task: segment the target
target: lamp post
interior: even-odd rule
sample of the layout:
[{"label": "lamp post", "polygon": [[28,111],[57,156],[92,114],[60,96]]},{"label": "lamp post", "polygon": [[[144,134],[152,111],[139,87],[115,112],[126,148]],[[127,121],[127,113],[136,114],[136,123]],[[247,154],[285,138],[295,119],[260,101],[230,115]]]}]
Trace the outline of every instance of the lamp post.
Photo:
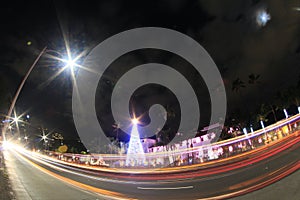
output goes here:
[{"label": "lamp post", "polygon": [[[46,51],[47,47],[44,47],[43,49],[35,60],[34,62],[29,69],[25,75],[15,94],[9,109],[6,117],[6,121],[8,121],[11,115],[16,102],[21,91],[25,83],[31,72],[36,65],[39,60],[44,53]],[[7,140],[6,139],[6,136],[5,136],[7,129],[9,125],[8,123],[5,123],[3,128],[2,133],[3,141]]]},{"label": "lamp post", "polygon": [[[52,50],[48,50],[47,47],[44,47],[42,51],[39,54],[27,72],[24,77],[15,94],[11,104],[8,111],[5,122],[6,121],[9,121],[9,118],[11,118],[12,112],[14,108],[19,95],[25,83],[33,69],[36,65],[37,63],[40,59],[42,55],[46,52],[54,52],[62,56],[63,55],[59,52]],[[77,64],[75,62],[79,57],[73,60],[71,56],[69,50],[68,52],[68,59],[59,59],[59,60],[68,64],[66,66],[72,67]],[[9,123],[5,123],[3,129],[2,128],[2,133],[3,141],[6,141],[6,132],[9,126]],[[28,116],[29,118],[29,115]]]}]

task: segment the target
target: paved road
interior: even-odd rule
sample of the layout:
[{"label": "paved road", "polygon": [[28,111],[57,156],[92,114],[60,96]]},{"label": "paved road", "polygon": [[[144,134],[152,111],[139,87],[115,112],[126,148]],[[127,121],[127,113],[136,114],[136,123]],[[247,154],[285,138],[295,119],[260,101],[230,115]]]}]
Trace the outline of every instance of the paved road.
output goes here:
[{"label": "paved road", "polygon": [[106,199],[93,193],[80,189],[58,180],[50,175],[46,174],[27,162],[12,152],[6,151],[6,163],[13,188],[15,190],[17,199],[22,200],[55,200],[53,199],[62,200],[89,200]]},{"label": "paved road", "polygon": [[300,170],[298,170],[298,171],[283,179],[282,180],[275,183],[260,190],[241,196],[234,198],[231,199],[233,200],[269,200],[267,199],[276,200],[299,200],[300,198],[300,189],[299,191],[300,185]]},{"label": "paved road", "polygon": [[[151,181],[130,181],[127,179],[122,180],[118,179],[103,180],[102,176],[88,174],[68,167],[55,164],[54,166],[49,162],[38,162],[29,157],[24,157],[20,154],[11,151],[7,153],[8,161],[8,165],[12,170],[15,187],[20,195],[25,197],[20,199],[102,199],[107,197],[97,196],[96,193],[122,199],[125,198],[151,199],[199,199],[219,196],[219,199],[224,199],[228,193],[233,193],[242,191],[248,188],[254,188],[259,184],[271,181],[290,169],[299,166],[300,154],[300,144],[299,142],[288,149],[260,162],[251,164],[245,167],[227,172],[211,175],[186,179],[178,179],[166,181],[153,180]],[[239,198],[242,199],[253,199],[253,195],[256,195],[254,199],[259,199],[255,192],[251,197],[251,194]],[[298,200],[298,197],[293,195],[286,199],[284,195],[278,199]],[[90,193],[84,192],[84,190],[90,191]],[[266,197],[263,199],[275,199]],[[266,191],[272,190],[272,185],[271,188]],[[168,175],[164,178],[168,179]],[[196,171],[191,172],[196,174]]]}]

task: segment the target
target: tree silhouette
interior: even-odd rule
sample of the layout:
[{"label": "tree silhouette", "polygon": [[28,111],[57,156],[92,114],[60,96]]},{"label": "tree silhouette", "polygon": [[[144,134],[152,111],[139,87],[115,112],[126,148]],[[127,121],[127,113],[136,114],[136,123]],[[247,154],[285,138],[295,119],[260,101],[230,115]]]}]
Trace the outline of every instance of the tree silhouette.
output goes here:
[{"label": "tree silhouette", "polygon": [[241,89],[246,87],[244,82],[239,78],[235,79],[232,83],[232,91],[239,93],[241,90]]},{"label": "tree silhouette", "polygon": [[267,117],[270,112],[271,112],[265,104],[261,104],[261,105],[259,109],[259,113],[257,115],[257,122],[261,121],[266,122],[268,121]]},{"label": "tree silhouette", "polygon": [[287,89],[288,90],[282,90],[277,92],[275,99],[275,103],[278,108],[283,109],[288,108],[290,105],[290,100],[291,98],[289,93],[291,92]]},{"label": "tree silhouette", "polygon": [[257,75],[253,73],[249,75],[248,78],[248,83],[251,84],[256,84],[261,83],[257,80],[261,77],[260,76],[258,73]]},{"label": "tree silhouette", "polygon": [[300,87],[296,87],[298,86],[294,87],[291,87],[287,89],[286,93],[287,99],[289,104],[296,104],[294,105],[299,106],[300,104]]}]

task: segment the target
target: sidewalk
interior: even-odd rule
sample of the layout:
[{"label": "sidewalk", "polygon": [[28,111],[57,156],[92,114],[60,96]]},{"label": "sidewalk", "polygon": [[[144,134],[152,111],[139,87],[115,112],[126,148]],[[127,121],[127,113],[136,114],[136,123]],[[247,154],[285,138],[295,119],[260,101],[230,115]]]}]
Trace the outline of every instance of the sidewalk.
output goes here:
[{"label": "sidewalk", "polygon": [[12,200],[16,199],[14,198],[12,190],[10,186],[8,175],[6,170],[5,165],[3,154],[3,153],[0,148],[0,200]]}]

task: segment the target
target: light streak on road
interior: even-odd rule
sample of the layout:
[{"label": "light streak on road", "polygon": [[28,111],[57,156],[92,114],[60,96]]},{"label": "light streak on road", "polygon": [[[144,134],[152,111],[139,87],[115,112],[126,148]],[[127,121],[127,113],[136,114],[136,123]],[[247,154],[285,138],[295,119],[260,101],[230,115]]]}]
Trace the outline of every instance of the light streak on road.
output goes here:
[{"label": "light streak on road", "polygon": [[[233,144],[232,142],[241,140],[247,142],[249,138],[262,135],[267,131],[274,130],[278,128],[283,131],[288,130],[285,136],[279,137],[270,143],[268,142],[244,152],[231,155],[227,157],[196,164],[181,166],[161,168],[147,168],[142,169],[134,168],[121,168],[90,166],[86,164],[71,163],[67,160],[75,154],[58,154],[65,159],[61,160],[51,156],[57,156],[53,153],[49,156],[36,152],[29,151],[13,143],[5,143],[6,149],[44,173],[75,187],[81,190],[102,195],[102,197],[118,199],[139,198],[142,193],[146,195],[157,195],[157,200],[167,196],[171,190],[174,197],[187,194],[194,199],[201,197],[208,199],[213,196],[211,199],[220,199],[229,198],[250,192],[261,188],[271,184],[287,176],[300,168],[300,160],[297,156],[300,150],[300,135],[299,122],[300,114],[294,116],[267,127],[263,130],[256,131],[236,139],[213,144],[210,146],[220,147],[228,144],[236,148],[238,143]],[[218,192],[202,190],[202,187],[212,191],[214,187],[206,187],[207,182],[216,186],[219,180],[225,181],[228,180],[232,181],[224,185],[219,185],[220,189]],[[125,156],[117,156],[107,155],[111,159],[123,159]],[[270,168],[266,168],[265,163],[273,163],[277,163]],[[81,155],[85,159],[100,155]],[[195,152],[189,148],[182,151],[184,153]],[[150,156],[157,156],[161,154],[153,154]],[[201,193],[198,192],[201,187]],[[130,189],[123,189],[127,187]]]},{"label": "light streak on road", "polygon": [[[300,161],[297,162],[297,163],[292,166],[286,167],[286,170],[280,170],[280,173],[278,173],[279,175],[268,179],[262,182],[258,183],[257,181],[251,180],[247,183],[240,183],[239,187],[240,186],[244,186],[241,184],[250,185],[249,183],[256,183],[256,184],[250,187],[233,192],[222,195],[216,196],[209,198],[202,198],[197,200],[218,200],[231,198],[239,196],[258,190],[274,183],[300,169]],[[261,177],[256,180],[261,180],[264,178],[262,177]],[[266,178],[267,176],[263,177]]]},{"label": "light streak on road", "polygon": [[188,189],[192,189],[195,187],[193,186],[182,186],[180,187],[137,187],[138,189],[145,190],[173,190]]},{"label": "light streak on road", "polygon": [[[119,200],[124,199],[131,199],[133,198],[129,198],[122,194],[115,192],[102,189],[98,188],[85,184],[78,182],[66,177],[59,175],[58,174],[48,170],[33,162],[23,156],[19,154],[18,155],[19,157],[39,170],[53,177],[66,183],[76,187],[80,189],[88,191],[99,194],[102,197],[106,198]],[[56,167],[56,168],[59,172],[61,169],[62,168]]]},{"label": "light streak on road", "polygon": [[[104,171],[107,178],[90,176],[83,174],[90,170],[102,172],[102,168],[98,168],[81,165],[79,165],[58,160],[36,153],[24,150],[19,150],[19,152],[32,159],[59,171],[64,171],[76,175],[103,181],[109,182],[113,180],[120,183],[128,183],[136,181],[136,177],[128,176],[128,174],[144,175],[138,179],[144,183],[150,183],[147,181],[158,180],[162,181],[167,178],[164,176],[158,176],[160,174],[168,174],[168,180],[186,179],[219,174],[232,171],[256,163],[273,156],[295,145],[300,142],[300,137],[296,137],[295,139],[286,142],[282,144],[281,143],[296,136],[292,134],[283,140],[278,141],[273,144],[274,148],[271,149],[268,145],[254,150],[231,157],[225,159],[217,160],[219,163],[215,162],[211,167],[208,163],[203,163],[199,165],[191,166],[185,166],[173,168],[167,168],[157,169],[156,171],[150,170],[142,170],[142,171],[135,169],[133,170],[113,168],[108,168]],[[99,173],[88,172],[93,175]],[[192,172],[192,170],[197,170],[196,172]],[[79,174],[75,171],[81,172]]]},{"label": "light streak on road", "polygon": [[[159,157],[163,158],[167,156],[178,156],[183,154],[194,153],[200,150],[212,148],[218,148],[223,147],[227,145],[236,144],[245,140],[249,140],[255,137],[263,136],[267,132],[269,132],[281,128],[286,125],[293,123],[300,118],[300,114],[294,116],[284,120],[278,122],[263,129],[258,130],[248,134],[224,141],[219,142],[212,144],[192,148],[184,149],[179,149],[174,151],[164,152],[146,153],[145,155],[146,159],[154,159]],[[193,168],[198,167],[206,166],[212,163],[216,164],[221,162],[239,157],[244,156],[249,152],[250,154],[254,152],[258,149],[263,149],[268,144],[266,144],[249,151],[244,152],[239,155],[231,155],[230,158],[215,159],[207,161],[203,163],[196,164],[183,166],[170,167],[166,167],[161,169],[155,168],[151,168],[147,167],[143,169],[136,169],[131,167],[123,168],[112,168],[89,166],[85,166],[81,164],[77,164],[63,161],[48,157],[48,159],[52,159],[53,161],[72,166],[77,167],[100,171],[109,172],[114,172],[119,171],[123,172],[136,174],[147,173],[158,173],[162,170],[169,170],[173,172],[183,170],[189,170]],[[101,157],[107,160],[121,160],[126,161],[126,155],[97,154],[92,154],[90,155],[75,155],[81,158],[89,159],[92,157]],[[61,154],[67,157],[71,157],[76,154]],[[271,142],[275,144],[282,139]],[[284,138],[289,137],[288,135]]]},{"label": "light streak on road", "polygon": [[296,11],[300,11],[300,7],[294,7],[293,9]]}]

